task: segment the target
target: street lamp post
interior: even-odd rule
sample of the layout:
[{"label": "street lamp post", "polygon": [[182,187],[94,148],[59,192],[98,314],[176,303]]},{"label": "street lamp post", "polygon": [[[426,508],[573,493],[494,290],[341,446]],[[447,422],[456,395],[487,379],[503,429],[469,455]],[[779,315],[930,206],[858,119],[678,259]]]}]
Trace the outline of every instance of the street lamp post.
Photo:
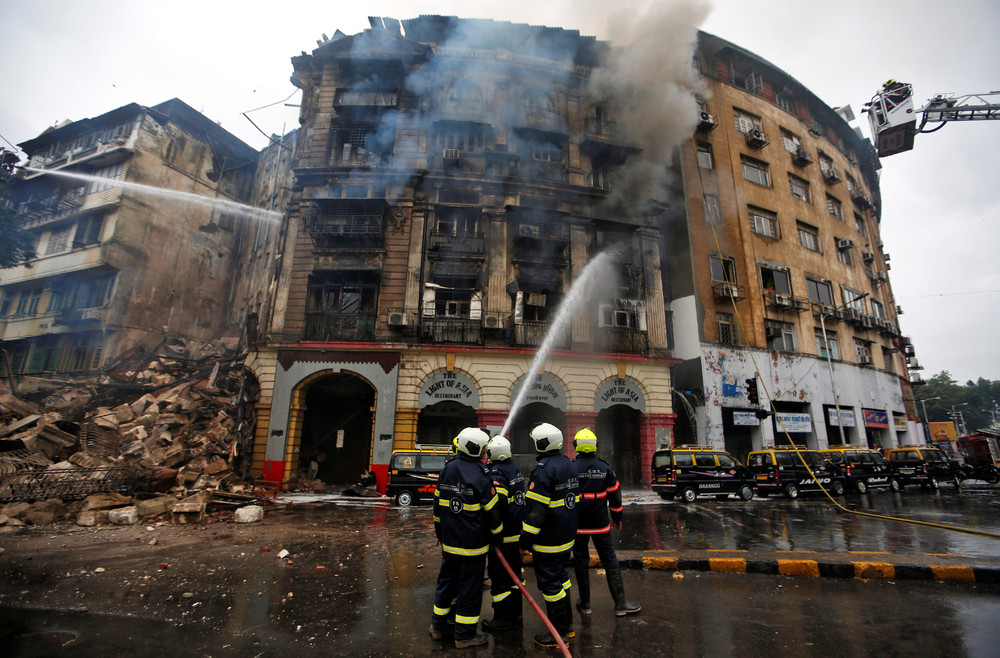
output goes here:
[{"label": "street lamp post", "polygon": [[969,403],[961,403],[956,405],[952,405],[951,417],[953,422],[957,419],[960,421],[958,426],[961,430],[962,435],[966,434],[966,430],[964,421],[964,417],[961,412],[955,412],[956,407],[965,406]]},{"label": "street lamp post", "polygon": [[829,343],[825,326],[825,316],[830,313],[845,307],[869,295],[869,292],[865,292],[843,304],[828,311],[821,311],[820,315],[821,327],[829,370],[831,385],[835,400],[837,424],[841,440],[842,446],[847,444],[845,432],[843,428],[838,388],[834,379],[834,372]]},{"label": "street lamp post", "polygon": [[925,443],[930,441],[929,423],[929,419],[927,415],[926,406],[926,401],[941,400],[940,396],[937,396],[919,400],[923,409],[923,415],[925,438]]}]

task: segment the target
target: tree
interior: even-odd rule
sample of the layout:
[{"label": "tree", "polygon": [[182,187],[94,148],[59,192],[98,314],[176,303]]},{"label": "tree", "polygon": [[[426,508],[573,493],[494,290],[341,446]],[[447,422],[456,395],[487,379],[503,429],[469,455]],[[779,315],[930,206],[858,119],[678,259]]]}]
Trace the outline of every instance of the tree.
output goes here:
[{"label": "tree", "polygon": [[0,149],[0,234],[3,238],[0,242],[0,269],[6,269],[25,264],[36,256],[35,245],[35,236],[29,231],[23,227],[13,208],[9,205],[8,200],[10,196],[10,182],[14,177],[14,171],[20,158],[14,153],[5,149]]},{"label": "tree", "polygon": [[[975,382],[969,380],[963,386],[954,380],[948,371],[943,371],[926,380],[926,384],[919,388],[915,395],[920,413],[926,406],[927,422],[947,422],[952,420],[951,411],[960,412],[969,431],[986,428],[995,422],[993,413],[1000,410],[996,407],[1000,400],[1000,381],[992,381],[980,378]],[[927,400],[926,405],[921,405],[920,400]],[[933,401],[929,398],[940,398]]]}]

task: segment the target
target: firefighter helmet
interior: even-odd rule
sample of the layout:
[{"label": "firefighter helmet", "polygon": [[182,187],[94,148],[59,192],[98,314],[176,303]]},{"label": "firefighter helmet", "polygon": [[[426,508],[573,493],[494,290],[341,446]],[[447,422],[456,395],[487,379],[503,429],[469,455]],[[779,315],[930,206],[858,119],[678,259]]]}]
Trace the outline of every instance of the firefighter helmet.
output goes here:
[{"label": "firefighter helmet", "polygon": [[469,427],[462,430],[458,435],[455,440],[458,452],[473,458],[480,458],[489,441],[489,437],[487,433],[480,429],[473,427]]},{"label": "firefighter helmet", "polygon": [[577,432],[574,438],[574,446],[577,452],[586,453],[595,453],[597,448],[597,438],[595,433],[589,428],[583,428]]},{"label": "firefighter helmet", "polygon": [[558,428],[548,423],[542,423],[534,428],[529,434],[534,443],[536,451],[540,453],[561,449],[563,444],[563,434]]},{"label": "firefighter helmet", "polygon": [[487,456],[492,461],[505,461],[512,458],[512,452],[509,440],[501,435],[497,435],[490,440],[487,446]]}]

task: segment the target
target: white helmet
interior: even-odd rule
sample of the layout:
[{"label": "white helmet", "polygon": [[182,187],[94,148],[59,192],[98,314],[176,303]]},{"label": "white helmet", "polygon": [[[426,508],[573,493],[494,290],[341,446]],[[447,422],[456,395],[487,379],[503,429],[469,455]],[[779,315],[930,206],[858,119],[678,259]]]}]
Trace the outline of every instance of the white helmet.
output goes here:
[{"label": "white helmet", "polygon": [[469,427],[462,430],[455,439],[458,451],[473,458],[480,458],[489,441],[489,435],[479,428]]},{"label": "white helmet", "polygon": [[534,443],[536,452],[542,453],[561,449],[563,444],[563,434],[558,428],[548,423],[542,423],[534,428],[529,434]]},{"label": "white helmet", "polygon": [[497,435],[490,440],[487,446],[487,456],[492,461],[504,461],[512,458],[512,452],[509,440],[501,435]]}]

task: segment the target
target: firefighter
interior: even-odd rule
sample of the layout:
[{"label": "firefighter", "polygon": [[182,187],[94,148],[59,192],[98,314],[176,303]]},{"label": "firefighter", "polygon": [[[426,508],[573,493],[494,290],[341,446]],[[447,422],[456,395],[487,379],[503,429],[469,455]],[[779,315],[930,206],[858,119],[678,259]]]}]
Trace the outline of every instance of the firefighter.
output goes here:
[{"label": "firefighter", "polygon": [[[518,544],[526,509],[525,504],[526,481],[520,468],[512,458],[511,446],[507,438],[498,435],[491,439],[487,447],[487,454],[489,462],[488,473],[492,479],[503,510],[503,537],[500,551],[514,573],[520,578],[522,562]],[[490,552],[488,560],[488,571],[494,615],[492,621],[483,621],[483,629],[492,632],[507,631],[522,624],[522,602],[517,583],[512,580],[495,553]]]},{"label": "firefighter", "polygon": [[457,456],[446,463],[439,475],[435,495],[434,518],[435,532],[442,549],[442,562],[435,593],[432,621],[428,632],[434,640],[442,639],[449,630],[448,619],[450,614],[454,615],[454,642],[457,649],[482,645],[488,641],[488,635],[478,632],[482,594],[482,580],[488,551],[493,537],[500,538],[503,526],[496,491],[481,461],[489,439],[485,432],[477,428],[464,428],[456,438]]},{"label": "firefighter", "polygon": [[615,604],[615,616],[623,616],[640,612],[642,606],[626,601],[620,566],[614,549],[611,528],[617,533],[621,532],[623,514],[620,484],[611,466],[596,456],[597,436],[588,428],[582,428],[574,437],[575,458],[573,462],[579,481],[580,492],[579,521],[573,552],[574,556],[574,568],[580,597],[575,606],[581,614],[587,615],[591,613],[589,571],[589,546],[591,539],[606,573],[608,586]]},{"label": "firefighter", "polygon": [[[578,480],[572,463],[561,451],[563,444],[562,431],[550,424],[542,422],[529,433],[536,450],[538,463],[532,471],[526,495],[527,508],[520,541],[522,554],[526,554],[530,549],[538,586],[546,603],[547,615],[564,642],[575,635],[572,625],[572,610],[569,593],[571,582],[566,571],[566,564],[570,559],[577,528],[577,508]],[[544,647],[558,646],[558,641],[550,632],[534,636],[535,643]]]}]

